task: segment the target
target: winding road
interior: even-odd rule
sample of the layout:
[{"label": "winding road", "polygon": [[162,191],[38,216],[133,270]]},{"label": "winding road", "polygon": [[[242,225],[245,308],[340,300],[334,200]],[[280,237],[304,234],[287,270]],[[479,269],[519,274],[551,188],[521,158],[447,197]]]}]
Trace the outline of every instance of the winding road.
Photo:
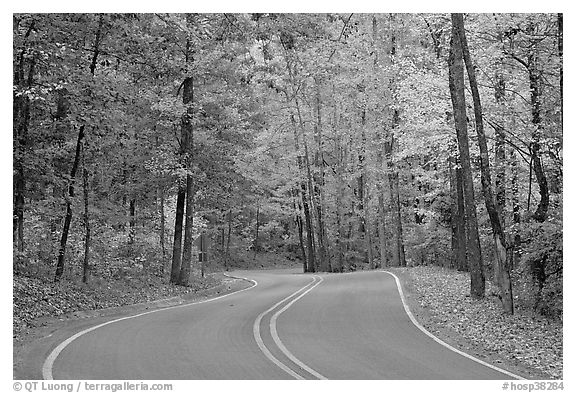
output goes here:
[{"label": "winding road", "polygon": [[405,305],[396,278],[388,273],[375,271],[346,274],[302,274],[295,270],[239,271],[230,274],[252,281],[250,288],[207,301],[173,307],[107,321],[78,332],[51,350],[42,367],[42,376],[46,379],[128,379],[133,380],[232,379],[511,379],[517,376],[457,352],[428,333],[414,321]]}]

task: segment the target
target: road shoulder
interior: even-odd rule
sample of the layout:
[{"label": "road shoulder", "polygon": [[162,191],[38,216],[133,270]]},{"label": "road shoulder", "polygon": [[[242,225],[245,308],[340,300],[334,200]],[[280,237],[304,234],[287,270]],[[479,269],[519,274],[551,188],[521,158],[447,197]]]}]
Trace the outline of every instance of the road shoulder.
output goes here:
[{"label": "road shoulder", "polygon": [[222,275],[220,284],[213,287],[179,296],[161,299],[145,303],[141,303],[96,310],[78,311],[55,317],[40,318],[36,327],[30,328],[23,339],[13,343],[13,379],[42,379],[41,370],[44,361],[52,349],[67,338],[78,332],[104,322],[122,317],[134,315],[149,311],[157,310],[206,300],[239,291],[253,286],[253,282],[240,278]]},{"label": "road shoulder", "polygon": [[406,300],[409,307],[414,316],[420,324],[430,332],[446,343],[466,353],[486,362],[507,370],[528,379],[552,379],[552,376],[534,367],[531,367],[518,359],[513,359],[504,356],[496,351],[490,350],[479,343],[464,336],[462,333],[451,327],[447,320],[429,305],[429,302],[419,289],[410,272],[410,268],[391,268],[385,269],[396,275],[400,279]]}]

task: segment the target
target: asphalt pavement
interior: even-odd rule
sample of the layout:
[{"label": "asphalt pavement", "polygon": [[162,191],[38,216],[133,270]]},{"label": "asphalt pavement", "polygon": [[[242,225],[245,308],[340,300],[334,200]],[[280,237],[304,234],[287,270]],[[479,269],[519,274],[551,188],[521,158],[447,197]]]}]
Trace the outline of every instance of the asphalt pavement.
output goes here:
[{"label": "asphalt pavement", "polygon": [[77,333],[53,348],[43,364],[42,374],[45,379],[167,380],[198,379],[220,380],[229,379],[427,379],[511,379],[510,375],[479,363],[439,343],[419,329],[410,319],[404,307],[394,277],[384,272],[372,271],[347,274],[303,274],[296,270],[238,271],[230,274],[252,280],[251,288],[206,302],[175,307],[107,321]]}]

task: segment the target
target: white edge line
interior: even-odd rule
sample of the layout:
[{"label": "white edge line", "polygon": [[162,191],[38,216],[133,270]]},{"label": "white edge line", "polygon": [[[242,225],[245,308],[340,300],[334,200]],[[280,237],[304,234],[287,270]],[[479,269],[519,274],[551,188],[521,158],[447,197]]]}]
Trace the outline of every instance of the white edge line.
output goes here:
[{"label": "white edge line", "polygon": [[305,290],[316,282],[316,278],[317,277],[313,276],[313,280],[309,283],[295,292],[284,298],[265,311],[260,314],[256,319],[253,326],[253,334],[257,344],[259,348],[266,357],[273,363],[291,376],[296,379],[301,380],[306,379],[295,372],[286,365],[276,358],[268,349],[265,345],[262,339],[260,332],[260,323],[264,316],[272,311],[281,304],[287,300],[297,295],[301,292]]},{"label": "white edge line", "polygon": [[415,318],[408,306],[405,298],[399,278],[395,274],[388,271],[381,270],[381,272],[389,274],[394,277],[404,309],[411,321],[416,327],[439,344],[458,354],[494,370],[520,380],[525,380],[527,379],[517,375],[486,362],[460,350],[457,349],[443,341],[424,328]]},{"label": "white edge line", "polygon": [[57,358],[64,349],[71,343],[78,338],[92,331],[104,326],[121,321],[136,318],[141,316],[163,311],[195,305],[209,302],[224,298],[228,296],[252,289],[258,285],[257,281],[243,277],[236,277],[223,273],[226,277],[242,279],[253,283],[255,285],[217,297],[191,303],[177,305],[145,312],[131,316],[123,317],[106,322],[78,332],[61,343],[55,348],[52,351],[48,356],[45,361],[42,368],[42,376],[44,380],[53,380],[52,368]]},{"label": "white edge line", "polygon": [[321,380],[327,380],[328,378],[319,373],[308,366],[301,361],[292,354],[286,347],[281,340],[277,332],[276,321],[279,316],[296,302],[317,286],[323,281],[323,278],[318,276],[313,276],[320,279],[317,283],[304,292],[287,304],[273,315],[270,321],[270,328],[272,337],[278,348],[293,362],[309,373],[313,375],[317,378]]}]

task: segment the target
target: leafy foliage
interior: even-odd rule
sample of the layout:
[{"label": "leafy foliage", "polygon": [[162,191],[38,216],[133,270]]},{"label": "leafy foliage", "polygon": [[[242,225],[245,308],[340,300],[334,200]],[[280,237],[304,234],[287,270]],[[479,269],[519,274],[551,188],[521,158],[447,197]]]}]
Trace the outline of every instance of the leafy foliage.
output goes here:
[{"label": "leafy foliage", "polygon": [[[193,279],[201,283],[201,272],[240,267],[303,264],[305,270],[344,271],[408,264],[466,268],[466,261],[454,261],[458,197],[455,191],[460,167],[448,83],[450,16],[443,14],[13,14],[13,61],[14,273],[20,280],[66,301],[78,289],[66,286],[80,277],[88,248],[89,283],[123,283],[127,277],[141,277],[137,285],[167,280],[173,254],[178,191],[191,179],[194,241],[203,233],[209,240],[208,261],[201,264],[194,246]],[[466,29],[482,102],[491,169],[502,174],[502,223],[514,257],[513,286],[523,325],[526,312],[562,320],[562,288],[563,88],[561,15],[547,14],[467,14]],[[496,271],[492,227],[477,191],[477,212],[484,264],[490,280]],[[470,98],[467,92],[468,128],[475,190],[480,190],[480,159]],[[45,283],[53,274],[65,233],[68,237],[63,287]],[[454,301],[436,290],[438,306]],[[69,205],[72,218],[69,233],[63,228]],[[187,139],[184,124],[190,125],[192,144]],[[91,228],[91,243],[85,246],[87,227]],[[78,175],[72,175],[73,162],[79,161]],[[417,268],[414,272],[426,276],[431,270]],[[31,301],[19,308],[20,312],[34,306]],[[456,277],[454,272],[443,270],[442,275]],[[537,215],[548,195],[549,204]]]}]

